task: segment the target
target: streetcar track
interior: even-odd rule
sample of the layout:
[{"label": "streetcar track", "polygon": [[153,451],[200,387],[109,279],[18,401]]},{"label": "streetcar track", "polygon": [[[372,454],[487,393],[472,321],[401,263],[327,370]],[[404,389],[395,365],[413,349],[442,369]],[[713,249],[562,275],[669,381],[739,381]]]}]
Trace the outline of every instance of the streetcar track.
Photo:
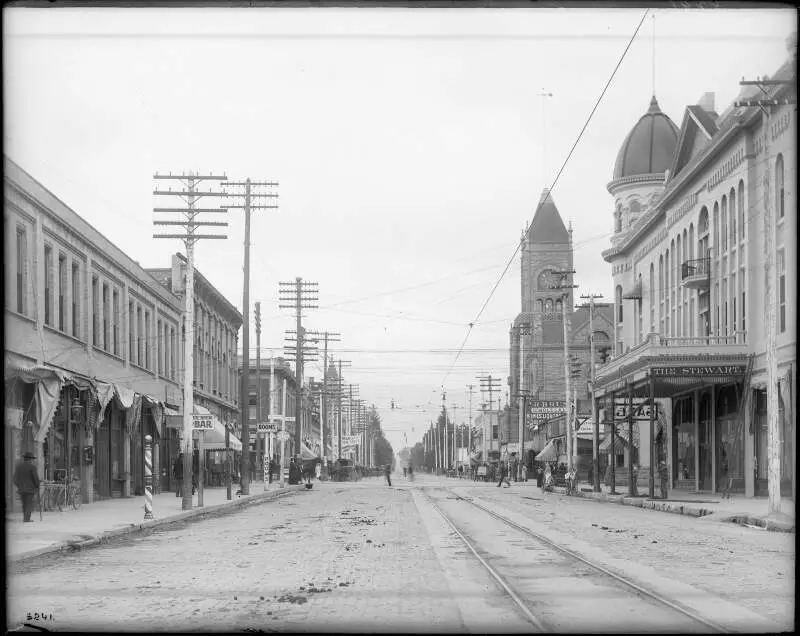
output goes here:
[{"label": "streetcar track", "polygon": [[[525,535],[585,565],[638,594],[681,614],[695,622],[699,623],[717,633],[727,633],[731,631],[712,622],[653,591],[647,589],[633,581],[612,571],[541,535],[476,502],[472,498],[468,498],[446,489],[453,497],[448,496],[444,498],[463,501],[488,514],[495,519]],[[482,557],[448,516],[436,503],[424,487],[424,493],[429,502],[467,547],[522,611],[531,623],[539,630],[546,631],[545,626],[532,614],[527,605],[496,570]]]}]

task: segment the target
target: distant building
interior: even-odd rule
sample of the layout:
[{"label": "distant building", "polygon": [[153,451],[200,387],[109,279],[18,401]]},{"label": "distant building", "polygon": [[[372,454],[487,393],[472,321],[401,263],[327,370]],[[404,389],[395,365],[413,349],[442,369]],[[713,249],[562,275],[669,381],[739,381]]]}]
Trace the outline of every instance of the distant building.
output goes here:
[{"label": "distant building", "polygon": [[[598,372],[595,394],[609,422],[613,419],[614,405],[630,395],[639,400],[654,396],[658,404],[652,435],[648,418],[635,424],[633,440],[628,440],[627,425],[618,427],[622,438],[613,453],[620,468],[632,461],[645,468],[663,461],[669,469],[669,489],[715,493],[722,489],[724,465],[734,491],[750,496],[766,494],[768,458],[767,449],[766,398],[768,390],[777,390],[781,409],[781,491],[793,497],[795,480],[796,329],[797,229],[796,200],[796,104],[771,107],[769,119],[758,107],[729,106],[720,114],[715,110],[714,95],[707,92],[696,105],[686,106],[679,129],[660,109],[656,98],[622,144],[608,189],[614,200],[614,235],[604,257],[611,265],[615,292],[612,337],[615,358]],[[764,300],[764,207],[771,206],[776,292],[778,386],[767,388]],[[796,79],[796,38],[788,60],[771,79]],[[796,97],[795,85],[775,84],[766,87],[770,99]],[[765,96],[757,86],[745,86],[737,99],[758,99]],[[641,485],[647,485],[647,470],[640,470]],[[626,482],[627,471],[617,471],[618,481]]]},{"label": "distant building", "polygon": [[[550,192],[544,189],[535,215],[521,242],[521,311],[510,328],[510,374],[508,380],[511,400],[501,419],[500,437],[507,453],[519,451],[519,410],[517,398],[521,393],[527,396],[526,401],[565,401],[564,338],[563,303],[570,318],[568,337],[570,354],[579,362],[579,377],[571,379],[576,391],[581,421],[591,416],[588,386],[590,367],[589,306],[575,307],[573,288],[558,289],[559,285],[570,283],[572,276],[565,278],[557,272],[571,271],[573,267],[572,229],[566,228]],[[527,461],[531,467],[533,456],[552,440],[562,461],[566,462],[566,425],[564,417],[543,416],[538,418],[529,415],[524,426],[524,447]],[[593,324],[597,359],[601,360],[608,349],[613,331],[612,310],[609,304],[597,302],[595,306]],[[580,439],[577,450],[580,455],[591,454],[591,440]],[[588,469],[588,462],[582,462],[582,470]]]}]

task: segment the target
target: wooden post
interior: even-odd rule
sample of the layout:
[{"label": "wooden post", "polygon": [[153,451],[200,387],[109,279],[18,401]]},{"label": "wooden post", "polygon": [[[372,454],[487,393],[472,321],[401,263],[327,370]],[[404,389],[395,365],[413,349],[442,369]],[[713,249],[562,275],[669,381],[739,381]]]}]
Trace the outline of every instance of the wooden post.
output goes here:
[{"label": "wooden post", "polygon": [[656,405],[654,399],[654,379],[652,374],[649,379],[650,399],[650,419],[649,426],[650,436],[649,451],[650,463],[648,495],[650,499],[654,499],[655,491],[655,480],[656,468],[655,464],[658,460],[655,450],[655,427]]}]

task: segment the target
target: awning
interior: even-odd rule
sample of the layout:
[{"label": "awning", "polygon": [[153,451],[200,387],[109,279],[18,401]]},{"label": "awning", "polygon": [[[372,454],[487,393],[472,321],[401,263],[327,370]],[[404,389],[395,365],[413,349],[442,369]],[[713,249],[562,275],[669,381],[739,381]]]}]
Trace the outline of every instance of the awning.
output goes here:
[{"label": "awning", "polygon": [[625,292],[623,293],[622,298],[625,299],[635,299],[639,300],[642,299],[642,286],[641,282],[637,282]]},{"label": "awning", "polygon": [[535,460],[540,461],[556,461],[558,458],[558,454],[553,440],[550,440],[542,451],[536,455]]},{"label": "awning", "polygon": [[307,460],[316,459],[317,455],[312,452],[305,444],[301,443],[300,446],[300,450],[301,460]]},{"label": "awning", "polygon": [[[204,407],[198,405],[194,405],[193,410],[194,414],[203,415],[211,415],[213,429],[209,430],[193,432],[193,437],[195,436],[202,440],[202,448],[205,450],[225,450],[225,427],[209,410]],[[235,451],[242,451],[242,443],[232,432],[229,434],[230,448]],[[200,433],[204,435],[200,438]]]},{"label": "awning", "polygon": [[[598,446],[598,452],[609,453],[611,448],[611,437],[610,435]],[[622,454],[624,450],[627,445],[618,435],[615,439],[615,454]]]}]

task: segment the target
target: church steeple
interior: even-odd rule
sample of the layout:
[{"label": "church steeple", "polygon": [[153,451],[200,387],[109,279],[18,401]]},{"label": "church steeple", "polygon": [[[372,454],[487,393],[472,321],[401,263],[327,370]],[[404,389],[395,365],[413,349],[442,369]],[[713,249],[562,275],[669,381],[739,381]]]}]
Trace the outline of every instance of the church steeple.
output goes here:
[{"label": "church steeple", "polygon": [[528,242],[533,244],[552,243],[569,244],[569,235],[548,188],[544,188],[534,217],[529,229]]}]

